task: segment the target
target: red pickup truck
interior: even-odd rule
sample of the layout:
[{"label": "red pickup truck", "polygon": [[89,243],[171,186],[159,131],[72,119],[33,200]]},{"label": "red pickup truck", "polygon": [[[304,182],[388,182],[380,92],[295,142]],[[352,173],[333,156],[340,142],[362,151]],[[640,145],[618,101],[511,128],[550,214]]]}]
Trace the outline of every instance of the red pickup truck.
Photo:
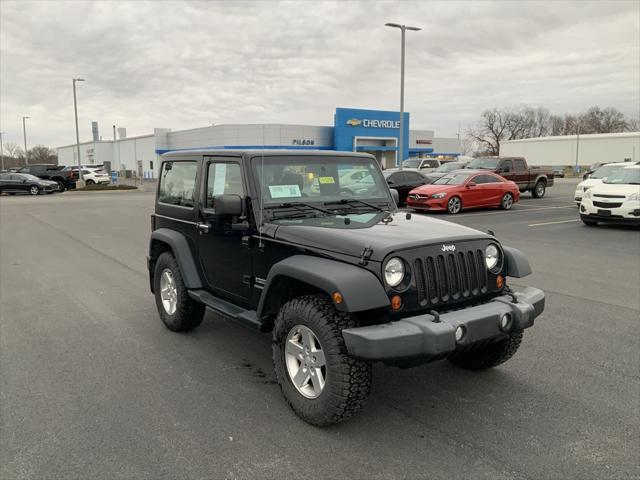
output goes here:
[{"label": "red pickup truck", "polygon": [[545,194],[547,187],[553,186],[554,180],[553,170],[539,167],[529,167],[524,157],[478,157],[465,166],[469,169],[478,169],[491,171],[498,174],[503,177],[516,183],[521,192],[530,191],[534,198],[542,198]]}]

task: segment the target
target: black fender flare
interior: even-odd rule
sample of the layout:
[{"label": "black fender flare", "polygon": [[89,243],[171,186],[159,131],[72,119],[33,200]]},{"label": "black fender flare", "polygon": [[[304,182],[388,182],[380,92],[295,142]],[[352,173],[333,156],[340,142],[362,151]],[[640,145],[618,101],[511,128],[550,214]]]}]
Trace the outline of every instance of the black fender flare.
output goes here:
[{"label": "black fender flare", "polygon": [[524,253],[517,249],[504,246],[503,248],[505,257],[506,267],[506,275],[515,278],[521,278],[531,274],[532,270],[528,260]]},{"label": "black fender flare", "polygon": [[184,283],[187,288],[194,289],[202,288],[203,284],[198,270],[186,237],[181,233],[174,230],[164,228],[160,228],[152,232],[149,245],[149,257],[153,260],[154,252],[154,243],[159,242],[167,244],[172,250],[180,269]]},{"label": "black fender flare", "polygon": [[347,312],[355,312],[388,306],[390,301],[381,282],[372,272],[358,266],[324,258],[305,255],[294,255],[274,264],[269,271],[257,310],[258,318],[262,315],[272,285],[278,277],[286,277],[303,282],[324,291],[331,299],[333,292],[339,292],[344,300],[338,304],[334,303],[337,310]]}]

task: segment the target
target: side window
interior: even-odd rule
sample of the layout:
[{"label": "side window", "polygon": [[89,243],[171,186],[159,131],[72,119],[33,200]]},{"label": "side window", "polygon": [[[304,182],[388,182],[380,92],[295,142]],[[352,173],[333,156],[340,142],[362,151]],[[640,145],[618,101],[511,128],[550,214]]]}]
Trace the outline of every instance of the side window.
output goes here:
[{"label": "side window", "polygon": [[486,183],[485,179],[485,175],[478,175],[470,179],[470,183],[472,182],[478,184],[476,185],[480,185]]},{"label": "side window", "polygon": [[484,175],[485,181],[485,183],[500,183],[503,181],[498,178],[498,177],[491,175]]},{"label": "side window", "polygon": [[20,173],[29,173],[31,167],[27,166],[24,166],[17,171]]},{"label": "side window", "polygon": [[408,183],[417,183],[423,181],[424,177],[418,173],[416,172],[404,172],[405,175]]},{"label": "side window", "polygon": [[193,207],[195,198],[194,196],[197,165],[195,161],[172,161],[163,163],[158,196],[158,201],[164,203],[181,206]]},{"label": "side window", "polygon": [[526,170],[525,164],[524,160],[520,159],[515,159],[514,162],[515,171],[522,171]]},{"label": "side window", "polygon": [[512,172],[513,170],[513,165],[511,160],[504,160],[501,166],[501,172],[506,173]]},{"label": "side window", "polygon": [[240,165],[236,163],[229,163],[217,162],[215,163],[210,163],[208,168],[207,191],[207,197],[206,204],[208,208],[213,208],[213,199],[214,195],[233,194],[243,197],[244,193],[241,170]]}]

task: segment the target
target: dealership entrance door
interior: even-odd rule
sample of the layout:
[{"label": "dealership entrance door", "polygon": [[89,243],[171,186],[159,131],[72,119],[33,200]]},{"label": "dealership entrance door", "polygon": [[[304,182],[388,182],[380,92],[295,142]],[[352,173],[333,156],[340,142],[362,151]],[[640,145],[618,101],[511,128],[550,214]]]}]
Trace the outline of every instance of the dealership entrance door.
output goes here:
[{"label": "dealership entrance door", "polygon": [[398,138],[394,137],[360,137],[356,136],[353,141],[354,143],[354,151],[368,153],[374,156],[383,169],[396,167]]}]

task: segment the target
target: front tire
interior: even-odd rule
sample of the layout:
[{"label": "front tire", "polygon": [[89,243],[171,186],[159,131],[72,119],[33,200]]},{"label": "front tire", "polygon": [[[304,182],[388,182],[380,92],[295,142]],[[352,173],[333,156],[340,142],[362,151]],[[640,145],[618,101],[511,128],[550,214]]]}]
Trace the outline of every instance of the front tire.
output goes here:
[{"label": "front tire", "polygon": [[40,193],[40,189],[38,186],[34,185],[32,185],[29,190],[29,193],[32,195],[39,195]]},{"label": "front tire", "polygon": [[458,214],[462,209],[462,202],[460,198],[461,197],[454,196],[452,197],[451,197],[447,203],[447,212],[450,214]]},{"label": "front tire", "polygon": [[459,367],[470,370],[481,370],[494,367],[503,363],[510,359],[517,351],[522,341],[523,336],[522,332],[510,333],[506,338],[483,347],[450,357],[449,361],[453,364]]},{"label": "front tire", "polygon": [[513,195],[510,193],[505,193],[501,199],[500,208],[504,210],[510,210],[512,207],[514,202],[513,199]]},{"label": "front tire", "polygon": [[546,182],[542,180],[539,180],[534,187],[534,188],[531,193],[534,198],[543,198],[546,192]]},{"label": "front tire", "polygon": [[342,335],[342,329],[353,327],[357,324],[348,313],[338,312],[328,298],[320,295],[307,295],[289,301],[281,309],[274,324],[272,353],[276,377],[287,402],[297,415],[307,423],[318,426],[325,426],[340,422],[352,416],[362,408],[370,392],[372,364],[349,357]]},{"label": "front tire", "polygon": [[157,258],[154,274],[154,287],[156,303],[161,320],[169,330],[176,332],[182,332],[194,329],[202,322],[205,312],[205,306],[190,298],[182,277],[177,261],[171,252],[164,252]]},{"label": "front tire", "polygon": [[96,183],[93,180],[89,179],[90,180],[86,180],[86,185],[93,185]]},{"label": "front tire", "polygon": [[62,191],[63,193],[66,189],[65,185],[63,181],[58,180],[57,182],[59,189],[58,191],[62,193]]}]

